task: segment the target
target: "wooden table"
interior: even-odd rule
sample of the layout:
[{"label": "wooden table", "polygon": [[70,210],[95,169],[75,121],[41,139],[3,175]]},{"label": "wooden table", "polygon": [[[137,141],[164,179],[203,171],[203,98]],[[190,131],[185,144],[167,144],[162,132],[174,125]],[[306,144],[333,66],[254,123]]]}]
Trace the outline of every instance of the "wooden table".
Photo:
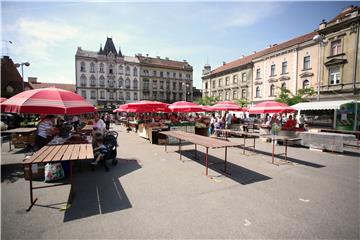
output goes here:
[{"label": "wooden table", "polygon": [[[238,131],[229,129],[215,129],[215,131],[219,132],[225,135],[226,140],[228,136],[228,135],[243,136],[244,141],[242,145],[243,147],[243,154],[245,154],[245,147],[248,147],[253,148],[253,152],[255,152],[255,139],[261,136],[259,133],[251,132]],[[253,140],[253,145],[250,145],[246,146],[246,141],[248,138],[252,138]]]},{"label": "wooden table", "polygon": [[[206,150],[205,159],[206,173],[206,177],[208,174],[208,149],[211,148],[225,148],[225,152],[224,171],[225,173],[229,174],[227,171],[227,147],[232,147],[239,146],[242,144],[229,142],[222,140],[216,139],[199,135],[197,135],[193,133],[189,133],[182,131],[163,131],[159,133],[166,135],[168,137],[170,136],[179,139],[179,149],[180,161],[181,159],[181,144],[182,140],[185,141],[191,142],[191,143],[195,144],[195,158],[197,158],[197,145],[205,146]],[[165,151],[167,151],[167,143],[165,143]]]},{"label": "wooden table", "polygon": [[30,134],[36,131],[38,129],[36,128],[15,128],[17,129],[13,129],[4,131],[2,131],[3,135],[4,133],[7,134],[9,133],[10,134],[9,143],[9,151],[13,150],[11,149],[12,135],[15,134]]},{"label": "wooden table", "polygon": [[[284,136],[270,135],[263,135],[264,137],[271,138],[272,140],[272,164],[280,166],[274,162],[275,155],[284,155],[285,157],[285,162],[288,162],[287,157],[287,152],[288,142],[293,141],[297,141],[302,139],[300,138],[296,138]],[[279,153],[275,154],[275,140],[281,140],[285,146],[285,152],[281,153]]]},{"label": "wooden table", "polygon": [[81,130],[80,128],[80,132],[92,132],[93,130],[93,125],[85,125]]},{"label": "wooden table", "polygon": [[[38,199],[33,200],[33,190],[41,188],[53,187],[61,185],[71,184],[70,199],[74,191],[73,180],[73,163],[78,160],[94,160],[92,144],[65,144],[67,145],[45,146],[39,150],[32,156],[24,161],[23,164],[29,166],[30,176],[29,185],[30,183],[30,205],[27,211],[30,211],[32,207]],[[33,187],[32,180],[32,164],[43,163],[47,163],[64,162],[69,160],[70,164],[70,179],[68,183],[62,183],[46,186]]]}]

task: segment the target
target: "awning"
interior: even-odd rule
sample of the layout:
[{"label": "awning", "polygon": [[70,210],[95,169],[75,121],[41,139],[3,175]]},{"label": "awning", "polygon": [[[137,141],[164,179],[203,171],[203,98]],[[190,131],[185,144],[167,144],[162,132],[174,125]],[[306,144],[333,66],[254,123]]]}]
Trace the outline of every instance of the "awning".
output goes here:
[{"label": "awning", "polygon": [[310,102],[303,102],[290,106],[298,110],[327,110],[340,109],[341,105],[349,103],[359,102],[358,101],[352,100],[339,100],[337,101],[328,101]]}]

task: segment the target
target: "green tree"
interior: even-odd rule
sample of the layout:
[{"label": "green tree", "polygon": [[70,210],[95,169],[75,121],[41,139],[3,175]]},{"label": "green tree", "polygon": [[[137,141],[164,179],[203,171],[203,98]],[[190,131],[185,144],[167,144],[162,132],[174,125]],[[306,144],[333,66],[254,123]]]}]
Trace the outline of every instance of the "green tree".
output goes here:
[{"label": "green tree", "polygon": [[250,102],[246,99],[239,99],[234,102],[239,105],[241,107],[246,107],[249,103]]},{"label": "green tree", "polygon": [[315,95],[315,91],[312,87],[310,88],[306,88],[300,89],[298,90],[296,95],[292,94],[289,90],[285,88],[281,88],[281,90],[279,96],[275,101],[281,102],[286,104],[290,106],[296,104],[300,102],[305,102],[309,101],[305,98]]},{"label": "green tree", "polygon": [[216,104],[219,100],[219,98],[218,97],[214,97],[204,96],[204,97],[196,101],[197,104],[207,106],[211,106]]}]

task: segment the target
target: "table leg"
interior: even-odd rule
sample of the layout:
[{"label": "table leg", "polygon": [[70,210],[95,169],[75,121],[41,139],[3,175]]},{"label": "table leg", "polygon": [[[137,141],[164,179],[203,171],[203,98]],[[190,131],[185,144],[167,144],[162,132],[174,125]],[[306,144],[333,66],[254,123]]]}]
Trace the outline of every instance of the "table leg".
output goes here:
[{"label": "table leg", "polygon": [[179,139],[179,148],[180,160],[182,160],[181,151],[181,139]]},{"label": "table leg", "polygon": [[195,144],[195,159],[197,159],[197,144]]},{"label": "table leg", "polygon": [[287,153],[288,141],[287,140],[283,141],[285,142],[285,160],[287,163]]},{"label": "table leg", "polygon": [[71,188],[70,189],[70,198],[69,196],[70,203],[71,203],[74,197],[75,192],[75,188],[73,182],[73,161],[70,161],[70,174],[69,172],[70,184]]},{"label": "table leg", "polygon": [[272,139],[272,164],[274,164],[274,157],[275,145],[275,141],[276,140]]},{"label": "table leg", "polygon": [[243,148],[243,153],[245,156],[245,151],[246,139],[246,135],[243,135],[244,139]]},{"label": "table leg", "polygon": [[9,151],[12,151],[11,146],[12,134],[10,134],[9,137]]},{"label": "table leg", "polygon": [[227,147],[225,147],[225,155],[224,168],[224,172],[227,173]]},{"label": "table leg", "polygon": [[208,176],[208,147],[206,147],[205,163],[206,167],[206,176]]},{"label": "table leg", "polygon": [[167,152],[167,145],[168,137],[166,137],[165,144],[165,152]]},{"label": "table leg", "polygon": [[32,164],[27,165],[29,166],[29,176],[30,180],[29,178],[30,192],[30,205],[26,211],[28,212],[28,210],[29,212],[37,200],[37,197],[34,201],[33,198],[33,192],[32,177]]}]

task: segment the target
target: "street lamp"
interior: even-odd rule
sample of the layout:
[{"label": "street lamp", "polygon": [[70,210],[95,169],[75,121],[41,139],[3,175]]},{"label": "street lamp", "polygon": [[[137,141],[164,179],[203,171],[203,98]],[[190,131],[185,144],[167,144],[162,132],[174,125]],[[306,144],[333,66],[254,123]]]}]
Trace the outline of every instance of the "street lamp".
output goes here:
[{"label": "street lamp", "polygon": [[188,84],[190,83],[185,83],[183,82],[182,84],[185,88],[185,101],[187,101],[187,95],[191,93],[188,93],[188,89],[190,85]]},{"label": "street lamp", "polygon": [[322,48],[323,48],[325,42],[324,37],[323,35],[317,35],[313,37],[313,40],[319,43],[318,56],[318,68],[317,85],[317,101],[320,101],[320,84],[322,72],[321,69],[322,65],[321,61],[322,57],[321,56],[322,52]]},{"label": "street lamp", "polygon": [[24,84],[24,80],[23,67],[24,65],[28,67],[29,65],[30,67],[30,63],[28,62],[23,62],[21,63],[16,63],[15,65],[17,68],[21,66],[21,70],[22,82],[22,90],[24,91],[25,89]]}]

